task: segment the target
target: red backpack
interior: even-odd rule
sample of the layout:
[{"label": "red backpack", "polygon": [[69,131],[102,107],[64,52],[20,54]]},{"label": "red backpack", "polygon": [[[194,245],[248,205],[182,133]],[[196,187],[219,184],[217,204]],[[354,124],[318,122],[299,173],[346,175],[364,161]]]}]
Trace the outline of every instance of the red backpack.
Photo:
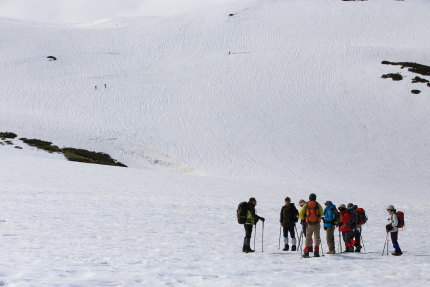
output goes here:
[{"label": "red backpack", "polygon": [[306,222],[309,223],[315,223],[320,222],[321,218],[321,216],[319,213],[318,203],[315,201],[308,201],[306,205]]},{"label": "red backpack", "polygon": [[405,224],[404,215],[405,214],[401,211],[397,211],[396,213],[398,218],[398,223],[397,228],[403,228]]},{"label": "red backpack", "polygon": [[363,225],[367,222],[368,218],[367,217],[364,209],[362,208],[358,208],[356,209],[357,217],[357,224],[362,225]]}]

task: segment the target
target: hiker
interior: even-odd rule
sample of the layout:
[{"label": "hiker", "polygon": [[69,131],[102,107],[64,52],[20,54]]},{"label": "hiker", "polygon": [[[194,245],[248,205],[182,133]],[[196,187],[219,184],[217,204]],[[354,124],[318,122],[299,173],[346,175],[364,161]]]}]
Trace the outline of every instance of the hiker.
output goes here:
[{"label": "hiker", "polygon": [[324,216],[323,223],[324,221],[324,230],[326,230],[326,239],[328,246],[329,252],[328,250],[327,254],[335,254],[335,243],[334,232],[336,227],[339,223],[339,214],[337,210],[335,205],[330,201],[326,201],[325,203]]},{"label": "hiker", "polygon": [[291,236],[292,246],[291,251],[296,251],[295,225],[295,224],[298,220],[298,211],[294,204],[295,203],[291,203],[291,199],[287,196],[285,199],[285,204],[282,208],[280,214],[280,222],[283,229],[284,243],[285,247],[284,247],[283,251],[288,251],[289,249],[289,241],[288,234],[289,232]]},{"label": "hiker", "polygon": [[353,249],[355,246],[355,252],[360,252],[361,250],[361,226],[359,226],[359,220],[357,212],[357,206],[352,203],[348,203],[347,208],[349,212],[351,219],[352,237],[354,242],[353,243]]},{"label": "hiker", "polygon": [[355,248],[355,252],[361,252],[362,247],[361,240],[362,227],[367,221],[367,220],[364,209],[362,208],[358,208],[358,206],[357,205],[353,205],[352,209],[354,210],[356,217],[356,225],[355,229],[353,233],[354,235],[354,239],[355,243],[354,244]]},{"label": "hiker", "polygon": [[319,257],[319,246],[321,241],[320,238],[320,225],[321,217],[323,214],[323,209],[321,205],[316,201],[316,195],[312,193],[309,196],[309,201],[303,205],[300,211],[299,215],[299,219],[304,220],[306,227],[306,238],[303,258],[309,258],[310,247],[311,247],[312,236],[314,236],[313,242],[315,243],[314,248],[314,257]]},{"label": "hiker", "polygon": [[396,210],[392,204],[387,207],[387,211],[389,215],[388,219],[388,224],[386,225],[386,229],[387,233],[390,232],[392,243],[395,250],[392,254],[392,255],[397,256],[399,256],[403,254],[400,248],[398,241],[398,229],[399,221],[398,216],[396,212]]},{"label": "hiker", "polygon": [[251,249],[250,245],[253,227],[253,225],[257,224],[258,220],[261,220],[263,223],[265,220],[264,218],[257,215],[255,209],[255,205],[256,207],[257,203],[256,199],[252,197],[253,198],[250,198],[247,205],[246,222],[244,223],[245,235],[243,247],[242,251],[246,253],[250,252],[254,252],[255,251]]},{"label": "hiker", "polygon": [[346,207],[345,204],[341,204],[338,208],[340,215],[339,231],[342,232],[342,236],[345,244],[345,252],[354,252],[354,248],[353,231],[351,224],[351,216],[349,211]]},{"label": "hiker", "polygon": [[[300,222],[302,228],[302,234],[306,239],[306,223],[304,219],[300,220]],[[309,252],[313,252],[313,241],[311,237],[310,242]],[[306,202],[306,201],[302,199],[299,201],[299,205],[301,209]]]}]

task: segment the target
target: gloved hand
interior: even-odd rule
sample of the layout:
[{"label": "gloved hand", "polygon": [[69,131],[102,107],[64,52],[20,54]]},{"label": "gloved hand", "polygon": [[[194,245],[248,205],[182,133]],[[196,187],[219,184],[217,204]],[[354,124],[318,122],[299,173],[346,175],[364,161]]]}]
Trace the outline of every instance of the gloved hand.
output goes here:
[{"label": "gloved hand", "polygon": [[386,231],[389,232],[394,229],[393,228],[393,227],[391,223],[389,224],[387,224],[386,227]]},{"label": "gloved hand", "polygon": [[261,217],[260,220],[263,222],[265,222],[265,218]]}]

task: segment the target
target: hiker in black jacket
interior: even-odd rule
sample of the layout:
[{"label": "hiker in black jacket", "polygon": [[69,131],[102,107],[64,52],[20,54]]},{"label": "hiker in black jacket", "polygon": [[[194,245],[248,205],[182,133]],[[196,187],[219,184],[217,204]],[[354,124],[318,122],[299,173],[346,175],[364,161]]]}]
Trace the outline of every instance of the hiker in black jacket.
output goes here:
[{"label": "hiker in black jacket", "polygon": [[252,197],[252,198],[249,199],[247,207],[246,221],[244,225],[245,230],[245,234],[244,243],[242,251],[246,253],[253,252],[255,251],[251,249],[250,244],[252,234],[253,226],[254,224],[255,226],[260,219],[263,223],[266,220],[262,217],[261,217],[256,214],[255,207],[257,203],[256,199]]},{"label": "hiker in black jacket", "polygon": [[280,214],[280,222],[283,228],[284,244],[285,244],[284,251],[288,251],[289,249],[289,242],[288,233],[290,233],[292,241],[292,246],[291,251],[296,251],[295,225],[295,224],[298,220],[298,211],[293,202],[292,204],[291,201],[289,197],[285,197],[285,204],[282,208]]}]

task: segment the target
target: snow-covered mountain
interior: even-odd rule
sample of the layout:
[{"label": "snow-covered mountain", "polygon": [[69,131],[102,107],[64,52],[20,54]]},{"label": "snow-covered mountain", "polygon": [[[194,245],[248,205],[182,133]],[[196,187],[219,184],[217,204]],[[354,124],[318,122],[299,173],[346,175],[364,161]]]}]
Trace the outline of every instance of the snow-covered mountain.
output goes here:
[{"label": "snow-covered mountain", "polygon": [[[2,164],[0,171],[1,217],[5,218],[2,242],[9,248],[3,266],[14,279],[1,281],[13,286],[125,285],[237,285],[243,280],[251,284],[271,286],[283,278],[287,259],[273,254],[278,235],[277,216],[284,197],[290,194],[295,202],[315,191],[321,201],[329,199],[336,203],[352,201],[366,207],[372,217],[369,223],[369,251],[377,251],[384,239],[385,205],[393,204],[407,210],[411,219],[424,217],[430,184],[430,88],[424,83],[410,83],[418,75],[396,66],[382,65],[381,61],[412,62],[430,66],[430,4],[427,0],[346,2],[330,0],[260,0],[237,2],[169,17],[129,17],[105,19],[83,24],[58,25],[0,18],[0,132],[11,131],[22,137],[44,139],[59,145],[105,152],[130,167],[126,169],[70,163],[58,157],[29,149],[19,150],[0,145]],[[265,276],[253,265],[254,275],[248,278],[241,277],[242,254],[238,253],[242,234],[241,226],[235,223],[234,211],[238,202],[255,195],[259,198],[259,209],[267,219],[269,253],[248,260],[246,264],[263,264]],[[350,274],[342,269],[340,274],[352,280],[363,271],[368,281],[379,280],[378,266],[392,270],[392,261],[371,253],[354,259],[362,263]],[[400,282],[421,285],[430,279],[422,270],[429,262],[412,256],[394,271],[410,263],[410,272]],[[410,254],[420,254],[430,247],[424,240],[408,238]],[[344,263],[336,256],[329,264],[311,263],[327,272]],[[302,273],[292,270],[297,285],[318,285],[320,279],[329,284],[329,278],[318,277],[310,282],[297,282]],[[121,274],[119,281],[102,281],[108,269]],[[399,82],[380,78],[386,73],[401,73],[405,78]],[[73,278],[73,264],[86,270],[76,270],[79,279],[60,282],[60,277]],[[411,223],[409,235],[429,232]],[[15,275],[9,262],[24,266]],[[30,227],[33,218],[42,234]],[[13,248],[16,237],[20,243],[18,251]],[[50,238],[57,230],[59,237],[72,239]],[[412,89],[421,89],[421,94],[411,94]],[[310,267],[295,261],[305,271]],[[390,278],[390,274],[382,272],[384,280]],[[48,61],[48,56],[55,56],[57,61]],[[29,272],[33,263],[37,274]],[[56,272],[52,262],[61,265]],[[102,277],[94,276],[102,268]],[[45,271],[54,277],[41,275]]]}]

